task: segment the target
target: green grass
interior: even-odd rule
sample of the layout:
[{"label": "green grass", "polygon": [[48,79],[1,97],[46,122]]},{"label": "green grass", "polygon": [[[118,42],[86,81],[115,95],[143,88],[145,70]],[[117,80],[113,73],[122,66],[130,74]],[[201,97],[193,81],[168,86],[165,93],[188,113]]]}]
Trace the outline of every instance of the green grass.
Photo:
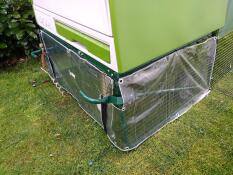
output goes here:
[{"label": "green grass", "polygon": [[31,61],[6,70],[0,70],[0,174],[231,174],[233,171],[233,97],[223,92],[230,92],[233,88],[233,73],[227,76],[216,85],[217,88],[206,98],[178,120],[168,125],[155,135],[148,140],[135,151],[124,153],[119,151],[111,145],[104,132],[95,122],[80,109],[76,101],[68,96],[63,97],[53,85],[49,83],[33,88],[29,82],[34,79],[39,80],[43,80],[49,78],[44,73],[40,71],[39,66]]}]

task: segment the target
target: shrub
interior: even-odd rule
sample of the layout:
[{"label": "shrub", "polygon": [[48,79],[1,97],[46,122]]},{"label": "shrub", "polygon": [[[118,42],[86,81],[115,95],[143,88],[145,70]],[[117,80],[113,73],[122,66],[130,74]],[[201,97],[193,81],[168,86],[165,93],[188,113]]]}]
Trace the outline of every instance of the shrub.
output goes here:
[{"label": "shrub", "polygon": [[37,31],[37,27],[35,23],[32,7],[30,0],[0,0],[0,63],[6,60],[17,56],[28,55],[32,49],[36,47],[38,40]]}]

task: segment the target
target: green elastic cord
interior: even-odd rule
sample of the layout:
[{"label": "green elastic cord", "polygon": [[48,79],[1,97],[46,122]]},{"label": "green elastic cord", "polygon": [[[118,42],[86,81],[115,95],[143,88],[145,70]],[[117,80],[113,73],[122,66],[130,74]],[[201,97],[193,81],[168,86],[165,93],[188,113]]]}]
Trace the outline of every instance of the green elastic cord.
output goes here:
[{"label": "green elastic cord", "polygon": [[123,105],[123,99],[120,97],[110,96],[104,97],[100,99],[95,99],[88,96],[82,91],[80,91],[81,98],[82,97],[83,97],[85,101],[86,101],[92,104],[111,104],[109,103],[116,105]]},{"label": "green elastic cord", "polygon": [[41,56],[42,50],[43,49],[41,49],[31,52],[31,57],[35,59],[39,57],[40,54]]}]

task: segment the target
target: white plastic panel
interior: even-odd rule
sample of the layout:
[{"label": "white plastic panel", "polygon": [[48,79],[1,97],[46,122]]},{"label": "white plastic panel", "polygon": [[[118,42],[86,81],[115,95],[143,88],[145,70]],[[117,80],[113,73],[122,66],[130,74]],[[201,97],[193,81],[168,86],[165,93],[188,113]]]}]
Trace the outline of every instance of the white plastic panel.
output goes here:
[{"label": "white plastic panel", "polygon": [[35,5],[47,10],[72,21],[80,24],[97,31],[109,36],[112,36],[112,32],[111,25],[109,7],[108,0],[35,0],[33,1],[34,5]]},{"label": "white plastic panel", "polygon": [[[63,40],[73,46],[92,57],[94,59],[115,71],[118,72],[118,67],[116,57],[115,47],[114,42],[114,38],[110,36],[108,36],[92,29],[79,24],[72,21],[68,19],[46,10],[38,6],[34,5],[33,7],[34,9],[36,20],[38,25],[43,28],[62,39]],[[72,42],[59,35],[56,30],[55,23],[56,20],[61,22],[87,35],[104,43],[110,46],[110,57],[111,59],[110,64],[106,62],[92,54],[85,48],[76,42]]]}]

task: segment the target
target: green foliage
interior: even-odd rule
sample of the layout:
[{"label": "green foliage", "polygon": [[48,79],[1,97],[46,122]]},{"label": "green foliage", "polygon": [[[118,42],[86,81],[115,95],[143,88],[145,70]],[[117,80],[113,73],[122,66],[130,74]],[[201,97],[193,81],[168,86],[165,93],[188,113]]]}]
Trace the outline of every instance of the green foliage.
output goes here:
[{"label": "green foliage", "polygon": [[36,46],[38,40],[37,31],[37,27],[35,23],[32,7],[30,0],[0,0],[0,62],[15,56],[23,55],[24,54],[28,55],[32,49]]}]

